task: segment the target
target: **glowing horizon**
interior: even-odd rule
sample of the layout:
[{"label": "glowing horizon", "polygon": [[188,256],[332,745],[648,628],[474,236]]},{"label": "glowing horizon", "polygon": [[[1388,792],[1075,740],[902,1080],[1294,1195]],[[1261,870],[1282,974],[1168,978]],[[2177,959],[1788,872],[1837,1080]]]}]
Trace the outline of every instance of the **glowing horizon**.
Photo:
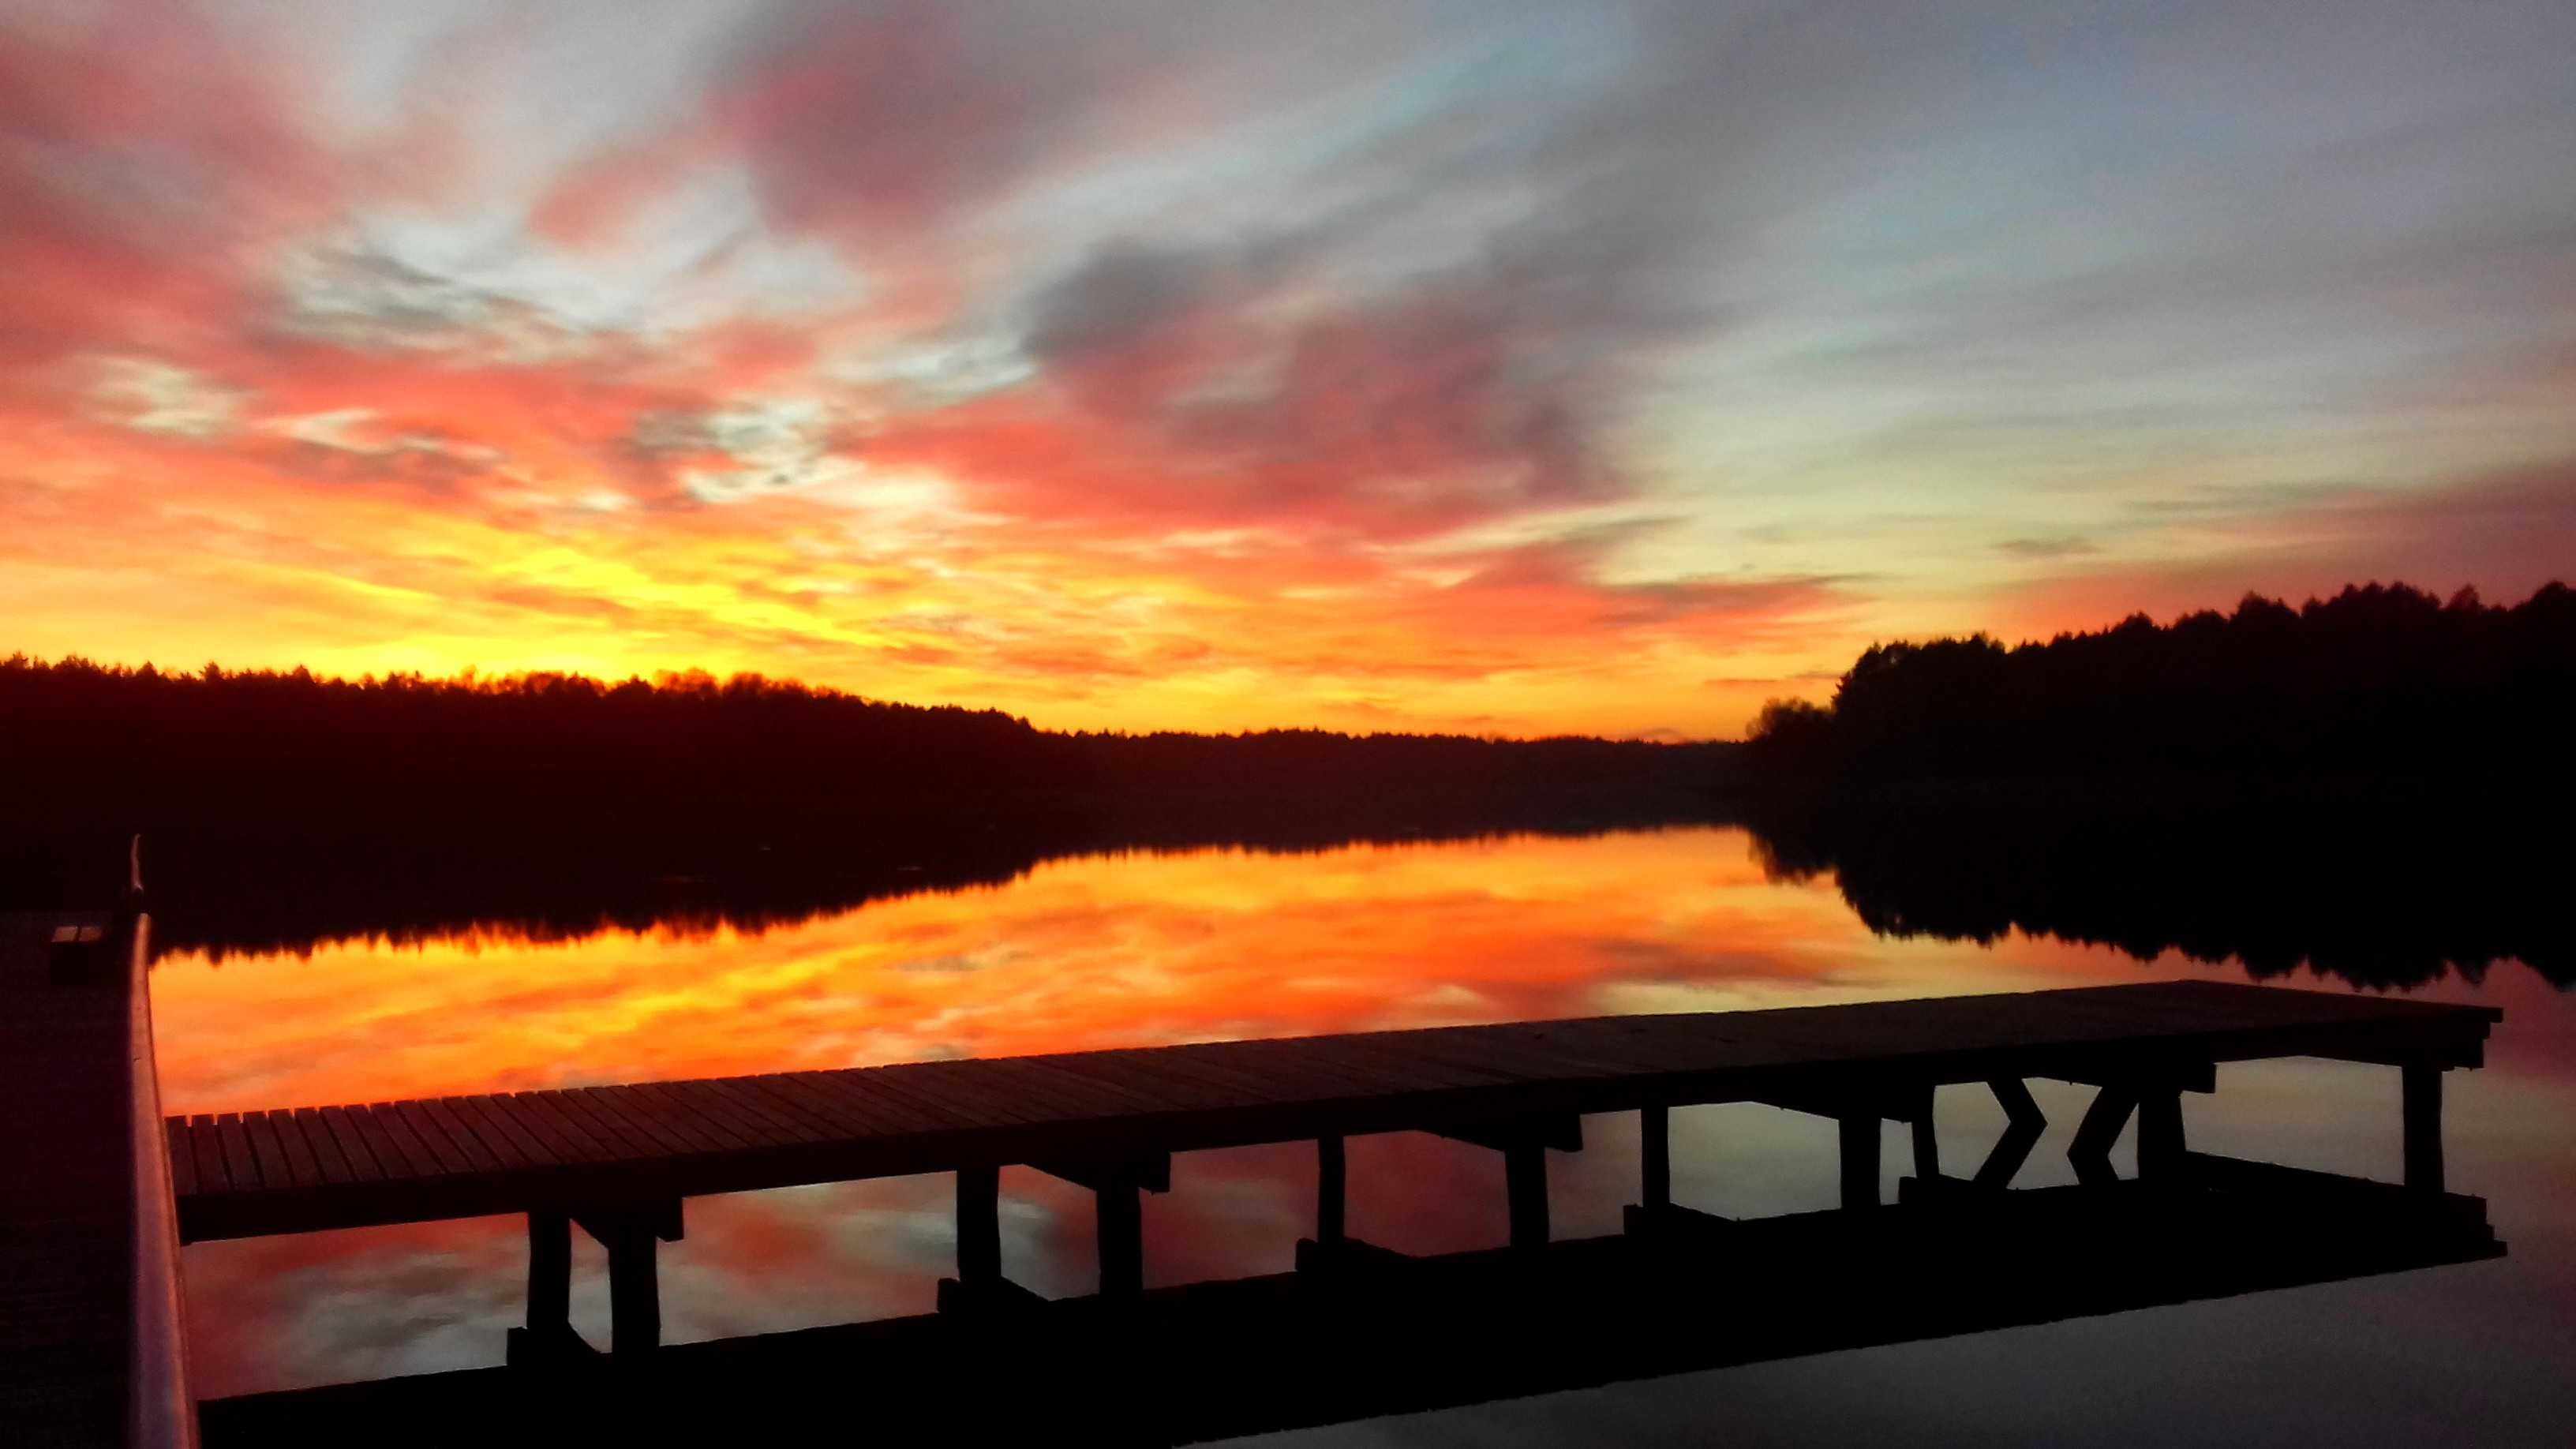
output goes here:
[{"label": "glowing horizon", "polygon": [[793,0],[323,9],[239,0],[0,4],[0,653],[340,674],[760,672],[882,699],[1000,709],[1046,728],[1327,729],[1731,738],[1766,697],[1817,696],[1870,641],[1982,630],[2013,639],[2380,579],[2517,598],[2576,560],[2575,14],[2534,0],[2327,13],[2285,4],[1993,8],[1488,3],[820,5]]}]

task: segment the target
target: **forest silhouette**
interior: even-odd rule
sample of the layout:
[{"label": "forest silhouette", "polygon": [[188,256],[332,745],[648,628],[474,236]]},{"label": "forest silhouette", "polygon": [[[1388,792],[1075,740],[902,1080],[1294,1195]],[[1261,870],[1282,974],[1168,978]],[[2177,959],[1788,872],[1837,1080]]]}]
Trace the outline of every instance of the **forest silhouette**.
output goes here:
[{"label": "forest silhouette", "polygon": [[2576,705],[2576,593],[2554,581],[2515,606],[2487,606],[2468,588],[2446,601],[2404,584],[2354,586],[2297,607],[2249,593],[2231,615],[2201,610],[2162,626],[2140,613],[2111,628],[2007,647],[1985,635],[1871,646],[1841,678],[1830,705],[1774,700],[1756,719],[1747,739],[1753,772],[1763,777],[1856,786],[1921,779],[2148,780],[2180,775],[2264,783],[2562,771],[2569,706]]},{"label": "forest silhouette", "polygon": [[895,704],[749,674],[718,681],[700,672],[612,683],[575,675],[323,678],[304,670],[176,673],[19,656],[0,662],[0,784],[21,818],[129,830],[217,824],[291,830],[593,823],[853,823],[949,829],[1113,813],[1260,809],[1288,821],[1338,801],[1374,811],[1400,801],[1473,801],[1489,809],[1683,802],[1704,794],[1737,747],[1562,738],[1532,740],[1288,730],[1230,735],[1049,732],[997,711]]}]

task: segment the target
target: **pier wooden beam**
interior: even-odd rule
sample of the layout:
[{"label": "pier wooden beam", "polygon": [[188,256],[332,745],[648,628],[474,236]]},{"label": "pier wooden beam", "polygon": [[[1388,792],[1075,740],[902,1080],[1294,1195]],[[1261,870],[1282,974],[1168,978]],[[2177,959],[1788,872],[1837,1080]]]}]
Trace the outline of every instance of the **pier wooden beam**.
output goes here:
[{"label": "pier wooden beam", "polygon": [[1748,1099],[1775,1108],[1839,1121],[1862,1115],[1910,1123],[1929,1113],[1934,1087],[1929,1083],[1909,1083],[1897,1085],[1876,1085],[1854,1089],[1765,1094]]},{"label": "pier wooden beam", "polygon": [[2437,1196],[2446,1191],[2442,1129],[2442,1065],[2415,1061],[2402,1067],[2404,1184],[2409,1189]]},{"label": "pier wooden beam", "polygon": [[1582,1150],[1581,1117],[1571,1113],[1551,1113],[1430,1129],[1435,1136],[1506,1153],[1524,1145],[1569,1152]]},{"label": "pier wooden beam", "polygon": [[1038,1171],[1096,1192],[1119,1187],[1162,1193],[1170,1190],[1170,1154],[1159,1153],[1105,1161],[1057,1161],[1031,1164]]}]

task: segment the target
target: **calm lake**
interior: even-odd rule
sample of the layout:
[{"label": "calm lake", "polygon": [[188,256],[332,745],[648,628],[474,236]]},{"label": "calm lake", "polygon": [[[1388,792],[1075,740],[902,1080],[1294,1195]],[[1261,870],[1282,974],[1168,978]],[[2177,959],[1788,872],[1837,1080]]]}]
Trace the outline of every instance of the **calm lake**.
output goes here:
[{"label": "calm lake", "polygon": [[[1270,853],[1224,849],[1058,858],[1002,885],[896,896],[759,933],[679,924],[540,941],[501,926],[412,944],[344,940],[289,954],[165,954],[152,983],[165,1109],[185,1113],[1019,1053],[1582,1015],[1717,1010],[2244,974],[2241,968],[2010,933],[1988,944],[1873,934],[1827,873],[1785,877],[1741,829],[1694,828]],[[2470,980],[2449,974],[2413,994],[2504,1007],[2484,1069],[2449,1077],[2449,1185],[2486,1197],[2504,1260],[1466,1408],[1292,1436],[1316,1442],[1587,1444],[1614,1441],[2565,1443],[2576,1393],[2576,999],[2511,959]],[[186,1262],[198,1389],[211,1396],[494,1363],[522,1310],[526,1238],[516,1218],[193,1245]],[[685,1241],[662,1252],[665,1338],[675,1342],[927,1311],[953,1257],[950,1182],[931,1176],[691,1200]],[[2217,1095],[2185,1098],[2194,1147],[2395,1180],[2400,1152],[2397,1072],[2359,1065],[2296,1062],[2221,1068]],[[1148,1284],[1284,1271],[1312,1216],[1313,1150],[1305,1144],[1185,1155],[1145,1210]],[[1501,1165],[1493,1153],[1406,1133],[1351,1143],[1351,1231],[1397,1250],[1439,1251],[1504,1241]],[[1833,1124],[1752,1106],[1673,1114],[1676,1199],[1733,1216],[1817,1209],[1837,1201]],[[1029,1171],[1004,1174],[1005,1270],[1051,1296],[1090,1291],[1094,1254],[1088,1193]],[[1638,1175],[1633,1120],[1593,1118],[1581,1153],[1552,1159],[1552,1207],[1559,1236],[1615,1232]],[[1948,1089],[1937,1106],[1945,1159],[1974,1164],[2003,1122],[1983,1090]],[[2033,1082],[2053,1125],[2020,1182],[2072,1181],[2063,1150],[2087,1091]],[[606,1343],[606,1287],[597,1247],[577,1236],[574,1322]],[[1888,1178],[1906,1170],[1902,1132],[1888,1133]],[[2352,990],[2301,971],[2278,984]]]}]

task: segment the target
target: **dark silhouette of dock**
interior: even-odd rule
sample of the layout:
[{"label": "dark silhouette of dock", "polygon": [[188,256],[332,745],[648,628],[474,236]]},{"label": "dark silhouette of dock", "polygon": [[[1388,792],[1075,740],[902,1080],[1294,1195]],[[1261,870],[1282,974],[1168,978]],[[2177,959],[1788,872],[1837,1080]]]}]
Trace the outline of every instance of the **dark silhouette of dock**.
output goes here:
[{"label": "dark silhouette of dock", "polygon": [[775,1442],[830,1424],[891,1442],[989,1442],[1001,1434],[1071,1435],[1087,1443],[1170,1444],[1317,1426],[1778,1359],[2183,1303],[2503,1256],[2478,1200],[2448,1194],[2429,1202],[2320,1183],[2138,1183],[1975,1194],[1921,1191],[1907,1178],[1901,1203],[1863,1214],[1839,1210],[1733,1223],[1697,1217],[1617,1236],[1426,1257],[1305,1250],[1294,1273],[1021,1304],[990,1314],[953,1312],[665,1347],[642,1361],[611,1357],[452,1372],[211,1401],[203,1412],[209,1445],[420,1444]]},{"label": "dark silhouette of dock", "polygon": [[[149,927],[129,851],[126,887],[112,910],[1,900],[0,1417],[16,1443],[190,1446],[196,1434],[180,1332],[178,1242],[508,1213],[529,1224],[527,1326],[510,1331],[509,1367],[238,1399],[207,1407],[207,1433],[226,1442],[480,1443],[604,1429],[648,1441],[687,1421],[740,1429],[757,1414],[846,1409],[848,1376],[864,1372],[872,1420],[942,1431],[1090,1426],[1127,1441],[1181,1442],[2501,1255],[2479,1200],[2446,1191],[2440,1133],[2442,1073],[2480,1065],[2495,1009],[2191,981],[1717,1014],[1606,1018],[1177,1046],[160,1118],[144,977]],[[956,1179],[957,1264],[930,1316],[705,1344],[661,1345],[657,1245],[682,1237],[684,1200],[705,1194],[935,1171]],[[2186,1147],[2182,1095],[2215,1091],[2218,1064],[2294,1055],[2397,1067],[2406,1151],[2402,1183],[2381,1183],[2200,1153]],[[1168,1190],[1173,1152],[1303,1140],[1318,1145],[1316,1222],[1291,1274],[1145,1290],[1140,1193]],[[1844,1206],[1831,1212],[1738,1223],[1671,1201],[1667,1117],[1675,1106],[1757,1102],[1838,1122]],[[1505,1161],[1509,1247],[1414,1259],[1347,1236],[1345,1138],[1424,1130],[1495,1150]],[[1028,1164],[1098,1195],[1099,1292],[1048,1302],[1005,1276],[997,1217],[999,1169]],[[1581,1149],[1584,1115],[1634,1111],[1644,1125],[1640,1194],[1615,1238],[1550,1240],[1546,1154]],[[2043,1127],[2029,1078],[2097,1088],[2071,1144],[2077,1187],[2009,1191]],[[1933,1093],[1963,1084],[1996,1094],[2010,1125],[1972,1172],[1945,1172],[1931,1123]],[[612,1351],[601,1354],[569,1326],[571,1235],[577,1225],[608,1250]],[[1879,1146],[1889,1120],[1912,1129],[1913,1170],[1886,1205]],[[2108,1149],[2136,1118],[2137,1175],[2122,1179]]]},{"label": "dark silhouette of dock", "polygon": [[[1845,1208],[1879,1206],[1882,1123],[1908,1123],[1927,1191],[2005,1187],[2041,1130],[2025,1078],[2086,1082],[2099,1089],[2071,1148],[2085,1182],[2116,1181],[2108,1151],[2134,1113],[2142,1178],[2299,1182],[2293,1171],[2188,1152],[2180,1096],[2214,1090],[2216,1064],[2295,1055],[2401,1067],[2408,1193],[2441,1197],[2440,1074],[2479,1063],[2496,1010],[2204,982],[2167,983],[1746,1012],[1590,1019],[1085,1052],[202,1116],[167,1121],[182,1236],[191,1241],[503,1213],[526,1214],[530,1233],[529,1321],[513,1348],[524,1359],[587,1351],[566,1325],[571,1229],[579,1225],[607,1249],[615,1351],[658,1345],[657,1245],[683,1236],[683,1200],[704,1194],[918,1173],[951,1172],[957,1181],[957,1277],[942,1283],[942,1302],[959,1310],[1010,1306],[1029,1297],[1003,1274],[996,1211],[999,1168],[1026,1163],[1097,1194],[1100,1292],[1133,1298],[1142,1288],[1141,1192],[1167,1190],[1172,1152],[1304,1140],[1319,1143],[1318,1252],[1362,1254],[1342,1233],[1345,1137],[1417,1129],[1491,1148],[1504,1157],[1512,1245],[1526,1252],[1548,1244],[1546,1152],[1579,1150],[1583,1114],[1638,1111],[1646,1129],[1639,1213],[1665,1225],[1695,1216],[1670,1200],[1667,1115],[1677,1105],[1755,1101],[1838,1121]],[[1972,1179],[1943,1174],[1930,1121],[1934,1090],[1964,1083],[1994,1090],[2014,1123]]]}]

